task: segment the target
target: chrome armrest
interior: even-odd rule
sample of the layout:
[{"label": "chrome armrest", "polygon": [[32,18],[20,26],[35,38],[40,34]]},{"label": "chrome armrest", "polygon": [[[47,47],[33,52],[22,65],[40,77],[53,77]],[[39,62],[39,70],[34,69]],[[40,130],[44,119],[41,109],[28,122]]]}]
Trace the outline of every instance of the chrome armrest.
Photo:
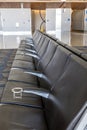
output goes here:
[{"label": "chrome armrest", "polygon": [[24,89],[20,87],[16,87],[12,89],[13,94],[13,98],[22,98],[23,93],[32,94],[46,98],[50,97],[49,96],[49,91],[43,88],[29,87],[29,89]]},{"label": "chrome armrest", "polygon": [[18,67],[12,67],[11,70],[18,70],[22,71],[27,74],[33,75],[43,79],[49,83],[50,85],[50,82],[48,78],[42,73],[38,71],[31,71],[33,70],[26,71],[26,69]]},{"label": "chrome armrest", "polygon": [[30,42],[26,41],[25,45],[34,45],[34,43],[30,41],[28,41]]},{"label": "chrome armrest", "polygon": [[43,78],[43,74],[41,72],[37,71],[30,71],[32,70],[26,71],[27,70],[21,67],[12,67],[11,70],[20,70],[24,72],[25,73],[37,76],[41,78],[42,76]]},{"label": "chrome armrest", "polygon": [[21,52],[20,55],[27,56],[29,56],[35,58],[39,60],[40,59],[38,55],[36,54],[24,52]]},{"label": "chrome armrest", "polygon": [[26,44],[21,44],[20,48],[21,47],[27,48],[25,47],[29,48],[27,47],[32,46],[34,47],[34,44],[30,43],[29,44],[25,43]]},{"label": "chrome armrest", "polygon": [[27,48],[23,49],[19,48],[18,51],[30,52],[33,53],[37,54],[38,53],[34,50],[30,49],[25,49]]},{"label": "chrome armrest", "polygon": [[12,67],[11,70],[19,70],[24,72],[26,70],[24,68],[16,67]]},{"label": "chrome armrest", "polygon": [[41,72],[37,71],[33,71],[30,70],[28,71],[23,72],[29,74],[42,78],[43,76],[43,74]]},{"label": "chrome armrest", "polygon": [[27,89],[29,90],[23,90],[23,93],[33,94],[39,96],[46,98],[48,98],[49,94],[49,91],[45,89],[41,88],[37,88],[32,87],[32,88]]},{"label": "chrome armrest", "polygon": [[42,73],[38,71],[34,71],[28,70],[30,71],[25,71],[24,73],[30,74],[38,77],[43,79],[49,83],[50,85],[50,82],[48,78]]},{"label": "chrome armrest", "polygon": [[24,44],[29,43],[33,43],[33,39],[25,39],[20,41],[22,42],[20,43]]},{"label": "chrome armrest", "polygon": [[30,49],[25,49],[25,51],[28,51],[36,54],[38,53],[34,50]]},{"label": "chrome armrest", "polygon": [[40,59],[38,55],[30,53],[24,53],[24,55],[33,57],[37,59]]},{"label": "chrome armrest", "polygon": [[51,100],[52,102],[60,108],[61,111],[62,107],[60,103],[56,97],[54,97],[56,96],[52,94],[51,91],[43,88],[29,87],[28,89],[24,89],[20,87],[16,87],[12,89],[11,88],[11,92],[13,92],[13,98],[15,99],[19,98],[17,99],[22,99],[23,96],[23,92],[25,94],[31,94],[39,96],[44,98],[47,99]]},{"label": "chrome armrest", "polygon": [[27,38],[24,40],[28,42],[33,41],[33,38],[32,37],[30,38],[31,37]]},{"label": "chrome armrest", "polygon": [[34,46],[34,44],[30,42],[28,42],[30,43],[26,42],[25,46],[29,45],[30,46]]},{"label": "chrome armrest", "polygon": [[38,77],[41,78],[45,79],[48,83],[49,82],[48,78],[42,73],[38,71],[31,71],[33,70],[26,71],[26,69],[19,67],[12,67],[11,70],[18,70],[22,71],[27,74],[33,75]]},{"label": "chrome armrest", "polygon": [[[43,74],[40,72],[39,71],[32,71],[32,70],[29,70],[25,68],[22,68],[22,67],[12,67],[11,70],[20,70],[23,71],[24,73],[31,74],[31,75],[34,75],[39,77],[43,77]],[[27,70],[28,70],[28,71]]]}]

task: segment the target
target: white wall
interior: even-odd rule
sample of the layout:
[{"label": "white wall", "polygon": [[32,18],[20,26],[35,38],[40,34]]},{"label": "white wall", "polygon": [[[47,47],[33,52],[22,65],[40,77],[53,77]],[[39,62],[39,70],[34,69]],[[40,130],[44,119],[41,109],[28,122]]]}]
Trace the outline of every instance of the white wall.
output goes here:
[{"label": "white wall", "polygon": [[57,30],[64,31],[71,31],[71,9],[69,8],[53,8],[55,9],[48,8],[50,9],[46,9],[46,32],[56,33]]},{"label": "white wall", "polygon": [[3,9],[0,9],[1,18],[2,24],[2,30],[5,31],[31,31],[31,9],[27,8],[29,9],[17,8],[13,8],[5,9],[7,8]]},{"label": "white wall", "polygon": [[56,9],[49,8],[47,9],[46,10],[46,32],[49,31],[55,31],[56,29]]}]

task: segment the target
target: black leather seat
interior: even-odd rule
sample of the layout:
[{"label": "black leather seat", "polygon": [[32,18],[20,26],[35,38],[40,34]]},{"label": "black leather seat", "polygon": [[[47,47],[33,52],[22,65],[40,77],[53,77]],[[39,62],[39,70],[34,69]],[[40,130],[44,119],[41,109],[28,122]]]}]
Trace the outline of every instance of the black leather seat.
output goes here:
[{"label": "black leather seat", "polygon": [[0,129],[3,130],[15,130],[13,129],[18,130],[35,130],[33,129],[42,130],[47,130],[46,119],[45,121],[44,113],[42,109],[35,108],[22,106],[15,105],[11,105],[10,103],[10,105],[4,104],[5,105],[1,105],[0,108],[0,117],[1,115],[0,122]]},{"label": "black leather seat", "polygon": [[[58,129],[64,130],[80,109],[87,99],[87,86],[86,88],[87,80],[87,62],[86,62],[78,57],[74,55],[71,55],[69,59],[67,61],[66,66],[64,72],[61,76],[56,82],[54,88],[53,86],[52,93],[53,97],[52,98],[49,94],[49,98],[48,103],[46,100],[46,105],[47,113],[46,113],[48,118],[47,120],[49,124],[49,128],[50,130],[55,129],[55,130]],[[53,122],[53,117],[55,120],[55,122]],[[52,99],[53,101],[49,100]],[[48,109],[51,108],[53,109]],[[50,114],[50,118],[49,116]],[[51,118],[52,116],[52,120]],[[64,125],[61,125],[62,124]]]},{"label": "black leather seat", "polygon": [[[26,69],[36,69],[34,67],[37,66],[36,64],[38,64],[39,61],[42,57],[44,54],[48,45],[49,45],[49,41],[51,40],[49,38],[45,37],[45,39],[39,51],[36,54],[40,59],[37,59],[33,57],[33,63],[32,62],[26,61],[26,62],[25,61],[20,61],[20,60],[14,60],[12,67],[21,67],[21,68],[26,68]],[[34,65],[34,62],[38,62]],[[29,56],[28,56],[29,57]],[[25,57],[26,58],[26,57]],[[33,67],[33,68],[32,68]]]},{"label": "black leather seat", "polygon": [[5,86],[8,80],[9,73],[12,65],[12,63],[14,59],[16,51],[16,49],[1,49],[0,52],[0,100]]},{"label": "black leather seat", "polygon": [[[28,83],[36,83],[37,81],[36,80],[36,76],[31,74],[32,75],[30,75],[26,73],[23,73],[27,70],[22,70],[18,69],[20,70],[16,69],[14,69],[10,71],[10,74],[8,80],[12,81],[10,80],[16,81],[14,80],[19,81],[23,81],[24,83],[24,81]],[[50,41],[48,46],[47,47],[46,51],[43,56],[40,60],[39,62],[43,62],[45,64],[45,68],[46,66],[49,62],[54,54],[55,50],[56,50],[57,44],[55,42],[51,41]],[[27,71],[32,71],[30,70],[29,70]],[[38,68],[40,68],[39,66]]]},{"label": "black leather seat", "polygon": [[[48,36],[42,33],[41,34],[43,38],[41,38],[44,44],[38,43],[37,42],[38,47],[35,48],[35,50],[38,56],[41,57],[39,60],[32,59],[31,61],[26,59],[23,58],[24,63],[24,60],[30,63],[31,62],[27,68],[27,64],[26,64],[22,66],[20,60],[22,60],[22,58],[19,58],[18,63],[19,62],[18,66],[16,67],[25,67],[23,70],[23,68],[19,70],[15,68],[16,62],[14,59],[13,67],[16,69],[10,71],[10,74],[7,82],[4,89],[1,97],[0,114],[0,129],[7,130],[14,130],[12,129],[21,130],[19,129],[28,130],[37,130],[66,130],[69,125],[77,114],[87,99],[87,61],[84,57],[84,54],[80,51],[71,47],[66,46],[68,45],[63,45],[59,41],[55,42],[57,40],[50,39],[52,38]],[[14,98],[14,96],[12,90],[16,88],[21,87],[23,90],[22,97],[20,98]],[[25,43],[20,44],[20,48],[24,48],[27,40],[33,44],[35,44],[31,38],[30,39],[26,38]],[[34,38],[37,39],[40,34],[40,31],[39,33],[34,35]],[[35,66],[35,69],[30,69],[32,64]],[[21,54],[17,54],[16,56],[21,56]],[[32,48],[30,44],[28,48]],[[36,48],[39,48],[38,51],[36,51],[37,50]],[[18,50],[18,53],[22,52]]]},{"label": "black leather seat", "polygon": [[[39,79],[40,86],[38,86],[38,87],[42,87],[46,89],[51,90],[55,83],[58,78],[60,77],[64,70],[66,63],[66,62],[68,59],[68,58],[71,54],[71,52],[66,49],[62,48],[64,47],[58,46],[54,54],[52,59],[49,61],[51,55],[49,55],[48,60],[49,62],[47,66],[45,68],[44,65],[45,67],[45,62],[43,62],[43,64],[42,68],[43,72],[41,72],[43,76],[41,77],[43,78],[39,77]],[[11,103],[16,101],[16,103],[21,103],[22,105],[25,104],[27,105],[28,103],[31,104],[32,104],[32,101],[34,102],[33,103],[37,104],[38,107],[40,103],[38,104],[37,100],[36,102],[36,97],[35,95],[35,100],[34,98],[34,96],[33,95],[29,96],[28,95],[23,97],[25,98],[22,100],[19,99],[18,101],[18,99],[16,100],[13,99],[13,95],[11,91],[10,90],[16,86],[16,87],[20,87],[20,86],[24,89],[29,89],[29,87],[37,87],[37,86],[38,85],[26,84],[22,84],[20,80],[20,83],[16,82],[16,84],[14,79],[14,82],[8,82],[5,88],[4,92],[4,96],[3,101],[6,100],[4,101],[9,102]],[[47,61],[47,59],[45,58],[43,59]],[[60,63],[60,59],[61,57],[61,61]],[[30,99],[33,98],[34,100],[33,100]],[[14,75],[16,74],[14,73],[13,73]],[[45,76],[46,78],[43,77]],[[41,63],[40,65],[42,65]],[[54,72],[54,76],[53,74]]]}]

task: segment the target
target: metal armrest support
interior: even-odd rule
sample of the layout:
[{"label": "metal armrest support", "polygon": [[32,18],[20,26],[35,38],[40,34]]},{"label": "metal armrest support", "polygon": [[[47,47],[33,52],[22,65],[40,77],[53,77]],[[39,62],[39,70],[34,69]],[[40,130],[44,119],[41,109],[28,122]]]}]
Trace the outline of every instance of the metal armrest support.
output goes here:
[{"label": "metal armrest support", "polygon": [[46,82],[50,84],[50,82],[48,78],[42,73],[38,71],[32,71],[31,70],[23,72],[29,74],[36,76],[45,80],[46,81],[48,81]]},{"label": "metal armrest support", "polygon": [[34,50],[32,49],[25,49],[27,48],[23,49],[19,49],[21,48],[17,49],[20,51],[29,52],[36,54],[38,53]]},{"label": "metal armrest support", "polygon": [[34,46],[34,44],[30,42],[28,43],[27,41],[25,45],[26,46],[30,45],[28,46]]},{"label": "metal armrest support", "polygon": [[29,46],[34,47],[34,44],[30,44],[32,43],[28,44],[21,44],[21,46],[19,47],[24,48],[29,48],[31,47]]},{"label": "metal armrest support", "polygon": [[20,55],[29,56],[35,58],[39,60],[40,59],[38,55],[36,54],[31,53],[21,52]]},{"label": "metal armrest support", "polygon": [[23,93],[27,94],[31,94],[39,96],[52,101],[60,110],[63,109],[60,102],[56,97],[56,96],[51,93],[51,91],[43,88],[29,87],[28,89],[24,89],[20,87],[18,87],[20,88],[16,87],[11,90],[13,92],[13,96],[14,100],[16,97],[16,99],[18,98],[22,99],[23,95]]},{"label": "metal armrest support", "polygon": [[25,51],[27,51],[37,54],[37,52],[36,51],[31,49],[26,49],[25,47]]},{"label": "metal armrest support", "polygon": [[32,45],[34,46],[34,43],[30,41],[29,43],[28,41],[24,44],[27,45],[33,46]]},{"label": "metal armrest support", "polygon": [[32,38],[30,39],[26,39],[21,41],[22,44],[31,43],[33,43],[33,39]]},{"label": "metal armrest support", "polygon": [[30,38],[31,37],[27,38],[24,40],[28,42],[33,41],[33,38],[32,37]]},{"label": "metal armrest support", "polygon": [[26,71],[26,69],[21,67],[12,67],[11,70],[20,70],[24,72],[25,73],[37,76],[41,78],[42,76],[43,78],[43,74],[42,73],[38,71],[34,71],[30,70]]},{"label": "metal armrest support", "polygon": [[29,88],[29,90],[23,90],[23,93],[33,94],[39,96],[46,98],[48,98],[49,94],[49,91],[45,89],[41,88],[37,88],[31,87],[33,88]]},{"label": "metal armrest support", "polygon": [[26,69],[19,67],[12,67],[11,70],[20,70],[24,72],[25,73],[37,76],[41,78],[42,76],[43,78],[43,74],[42,73],[38,71],[34,71],[30,70],[29,71],[25,71]]},{"label": "metal armrest support", "polygon": [[29,74],[42,78],[43,76],[43,74],[41,72],[37,71],[33,71],[30,70],[28,71],[23,72]]},{"label": "metal armrest support", "polygon": [[38,71],[34,71],[30,70],[29,71],[25,71],[26,69],[18,67],[12,67],[11,70],[18,70],[22,71],[27,74],[33,75],[43,79],[49,83],[50,85],[50,82],[46,76],[42,73]]},{"label": "metal armrest support", "polygon": [[38,55],[30,53],[24,53],[25,56],[30,56],[37,59],[40,59]]},{"label": "metal armrest support", "polygon": [[[33,47],[34,50],[35,48],[35,46],[30,46],[32,45],[28,46],[26,45],[22,45],[18,48],[25,49],[30,49]],[[30,48],[30,47],[31,47],[31,48]]]},{"label": "metal armrest support", "polygon": [[50,97],[49,96],[49,91],[43,88],[29,87],[30,88],[26,90],[22,88],[21,88],[16,87],[12,89],[13,94],[13,98],[22,98],[22,95],[23,93],[32,94],[46,98]]},{"label": "metal armrest support", "polygon": [[16,99],[18,98],[22,99],[23,95],[23,93],[27,94],[31,94],[39,96],[44,98],[47,99],[51,100],[54,104],[58,106],[60,110],[62,109],[61,105],[57,98],[51,93],[52,92],[48,90],[43,88],[29,87],[29,89],[24,89],[20,87],[21,88],[16,87],[11,90],[13,92],[13,96],[14,100],[16,97]]}]

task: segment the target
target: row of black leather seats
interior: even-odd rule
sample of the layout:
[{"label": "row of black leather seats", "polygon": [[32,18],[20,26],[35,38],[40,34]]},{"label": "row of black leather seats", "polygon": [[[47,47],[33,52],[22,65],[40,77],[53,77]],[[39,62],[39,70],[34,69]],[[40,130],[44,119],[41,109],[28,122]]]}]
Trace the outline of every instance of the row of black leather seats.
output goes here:
[{"label": "row of black leather seats", "polygon": [[1,96],[6,83],[8,79],[8,77],[10,70],[11,67],[15,56],[16,50],[17,49],[0,49],[0,98],[1,100]]},{"label": "row of black leather seats", "polygon": [[[20,45],[18,49],[14,60],[10,72],[8,79],[8,82],[7,82],[2,95],[0,109],[0,129],[5,130],[61,130],[66,130],[73,119],[87,100],[87,62],[86,60],[80,51],[60,42],[60,41],[52,37],[37,30],[36,30],[33,36],[33,38],[27,38],[21,41]],[[22,88],[22,93],[20,93],[21,98],[14,97],[13,90],[16,91],[17,88]]]}]

